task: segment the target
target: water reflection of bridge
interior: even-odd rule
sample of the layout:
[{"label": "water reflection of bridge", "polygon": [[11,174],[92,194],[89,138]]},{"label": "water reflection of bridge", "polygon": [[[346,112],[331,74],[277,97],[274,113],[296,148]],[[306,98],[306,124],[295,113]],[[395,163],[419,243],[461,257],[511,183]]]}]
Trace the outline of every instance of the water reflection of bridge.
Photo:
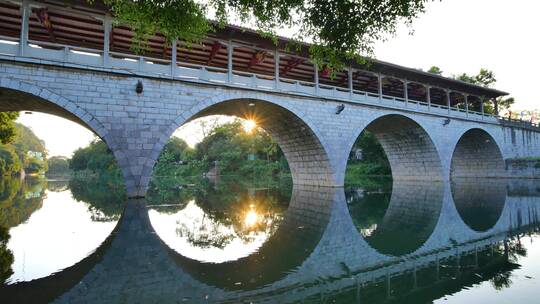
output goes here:
[{"label": "water reflection of bridge", "polygon": [[[448,281],[441,264],[455,263],[454,271],[460,271],[460,263],[467,259],[475,261],[478,268],[478,256],[522,228],[537,224],[540,219],[540,195],[534,182],[530,183],[500,181],[474,185],[465,180],[437,187],[426,184],[407,185],[398,183],[394,185],[390,204],[382,220],[372,235],[380,240],[361,237],[350,216],[343,190],[334,188],[295,187],[286,217],[279,229],[257,254],[230,263],[220,264],[206,264],[187,259],[169,249],[152,230],[144,201],[130,201],[115,232],[96,253],[68,270],[44,279],[12,286],[2,292],[10,292],[10,298],[33,302],[39,296],[34,289],[63,276],[63,284],[47,286],[49,295],[56,294],[58,303],[103,302],[118,302],[139,303],[154,302],[165,303],[182,301],[193,302],[235,302],[244,301],[278,303],[293,302],[312,297],[326,298],[332,293],[348,291],[363,292],[367,284],[381,285],[381,290],[391,299],[391,289],[404,278],[410,281],[411,290],[419,292],[430,286]],[[418,236],[404,253],[394,249],[387,243],[383,249],[376,248],[386,240],[395,238],[396,229],[405,226],[412,227],[397,236],[417,232]],[[487,221],[475,222],[478,218],[468,217],[467,212],[478,212],[477,208],[489,215]],[[511,266],[503,260],[497,267],[507,269]],[[471,278],[459,280],[459,284],[470,284]],[[426,283],[426,273],[435,278]],[[455,291],[455,283],[447,292]]]}]

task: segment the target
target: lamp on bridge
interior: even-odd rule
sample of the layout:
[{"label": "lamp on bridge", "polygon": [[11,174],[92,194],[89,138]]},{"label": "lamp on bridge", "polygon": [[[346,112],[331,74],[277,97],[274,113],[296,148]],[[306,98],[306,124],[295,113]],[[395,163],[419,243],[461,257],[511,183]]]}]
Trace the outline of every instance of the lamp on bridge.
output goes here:
[{"label": "lamp on bridge", "polygon": [[451,120],[452,119],[448,118],[444,120],[442,125],[445,126],[450,124]]},{"label": "lamp on bridge", "polygon": [[336,110],[335,114],[336,112],[336,115],[338,115],[344,110],[345,106],[344,104],[340,104],[342,105],[337,106]]},{"label": "lamp on bridge", "polygon": [[139,80],[137,83],[136,88],[135,90],[137,94],[141,94],[143,91],[143,83]]}]

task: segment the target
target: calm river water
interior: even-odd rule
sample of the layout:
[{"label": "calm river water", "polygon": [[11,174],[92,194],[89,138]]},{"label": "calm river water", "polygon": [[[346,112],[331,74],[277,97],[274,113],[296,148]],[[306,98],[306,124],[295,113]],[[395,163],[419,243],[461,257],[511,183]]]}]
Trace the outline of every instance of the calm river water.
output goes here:
[{"label": "calm river water", "polygon": [[234,179],[192,184],[172,179],[153,180],[146,199],[127,200],[121,186],[107,180],[93,179],[49,180],[44,178],[20,180],[3,178],[0,182],[0,303],[442,303],[539,303],[540,292],[540,180],[456,180],[449,184],[392,181],[384,179],[367,179],[359,185],[350,185],[344,188],[322,188],[292,185],[286,181],[246,182]]}]

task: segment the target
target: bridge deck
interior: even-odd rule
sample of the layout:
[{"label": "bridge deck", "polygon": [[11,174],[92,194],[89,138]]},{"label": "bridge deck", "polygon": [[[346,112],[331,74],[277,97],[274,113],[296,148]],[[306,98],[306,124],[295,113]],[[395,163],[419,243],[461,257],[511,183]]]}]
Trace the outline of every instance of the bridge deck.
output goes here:
[{"label": "bridge deck", "polygon": [[162,78],[201,82],[327,98],[345,102],[374,104],[392,108],[407,108],[412,111],[431,112],[458,118],[496,121],[494,116],[483,112],[483,103],[506,93],[375,60],[366,65],[351,62],[348,69],[335,72],[335,77],[327,68],[318,68],[309,59],[306,44],[297,52],[286,51],[285,47],[289,40],[281,38],[277,46],[253,31],[231,26],[218,30],[210,35],[199,44],[189,45],[181,40],[171,44],[162,34],[151,37],[144,55],[135,54],[131,49],[133,33],[128,27],[119,25],[114,27],[105,7],[98,4],[89,7],[84,0],[66,7],[62,1],[12,1],[0,0],[0,59],[31,61],[75,67],[104,69],[115,72]]}]

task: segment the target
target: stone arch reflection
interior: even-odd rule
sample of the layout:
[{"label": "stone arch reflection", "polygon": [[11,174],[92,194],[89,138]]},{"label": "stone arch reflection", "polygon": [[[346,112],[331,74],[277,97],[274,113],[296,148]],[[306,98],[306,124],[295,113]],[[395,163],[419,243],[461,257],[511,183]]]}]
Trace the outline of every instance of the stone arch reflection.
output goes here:
[{"label": "stone arch reflection", "polygon": [[452,196],[457,210],[463,222],[473,230],[479,232],[484,232],[489,230],[495,226],[503,211],[507,196],[507,180],[503,179],[483,179],[477,178],[473,179],[463,178],[452,180]]},{"label": "stone arch reflection", "polygon": [[207,263],[188,258],[168,247],[169,254],[180,267],[200,282],[219,288],[227,290],[250,290],[277,281],[302,264],[312,252],[320,240],[328,222],[336,188],[324,188],[309,186],[294,185],[290,203],[277,230],[255,253],[237,260],[220,263]]},{"label": "stone arch reflection", "polygon": [[417,250],[426,242],[433,232],[438,221],[443,203],[444,184],[436,182],[414,182],[396,180],[391,185],[391,181],[386,181],[386,185],[382,184],[365,188],[349,189],[346,193],[350,214],[357,229],[369,245],[379,252],[386,255],[399,256],[411,253]]},{"label": "stone arch reflection", "polygon": [[280,180],[255,182],[250,180],[239,182],[239,178],[222,177],[219,182],[214,183],[207,180],[191,186],[177,187],[179,179],[169,178],[154,179],[148,192],[149,216],[153,228],[167,246],[186,257],[202,262],[219,263],[235,260],[247,256],[256,251],[273,235],[282,223],[291,198],[291,192],[290,183]]}]

